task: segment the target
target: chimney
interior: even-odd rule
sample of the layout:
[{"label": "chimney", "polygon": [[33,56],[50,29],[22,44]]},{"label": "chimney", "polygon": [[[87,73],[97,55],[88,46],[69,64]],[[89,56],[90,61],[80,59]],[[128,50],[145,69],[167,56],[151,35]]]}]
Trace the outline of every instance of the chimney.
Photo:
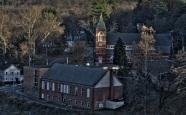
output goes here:
[{"label": "chimney", "polygon": [[110,100],[113,100],[113,70],[111,69],[109,69],[110,73],[110,81],[109,94]]}]

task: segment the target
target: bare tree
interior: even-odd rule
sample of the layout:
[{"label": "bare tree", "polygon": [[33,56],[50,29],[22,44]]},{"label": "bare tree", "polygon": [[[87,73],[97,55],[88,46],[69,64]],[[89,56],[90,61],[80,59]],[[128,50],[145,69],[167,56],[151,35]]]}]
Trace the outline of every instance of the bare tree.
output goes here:
[{"label": "bare tree", "polygon": [[29,6],[31,7],[22,8],[19,12],[19,18],[18,16],[19,20],[17,22],[18,26],[21,26],[23,29],[25,33],[25,37],[29,44],[28,43],[31,52],[29,53],[34,54],[35,54],[35,42],[38,36],[36,26],[37,28],[37,24],[39,20],[41,17],[41,9],[42,11],[41,7],[35,6]]},{"label": "bare tree", "polygon": [[44,42],[52,33],[59,34],[63,34],[64,32],[64,27],[61,26],[62,22],[61,18],[52,13],[44,12],[43,13],[43,18],[41,20],[41,24],[42,26],[40,28],[41,35],[44,37],[41,38],[41,42]]},{"label": "bare tree", "polygon": [[[41,41],[42,44],[50,35],[54,33],[57,34],[62,34],[63,32],[64,31],[62,25],[61,27],[61,23],[62,21],[58,17],[51,13],[45,13],[42,12],[44,8],[43,6],[31,6],[29,7],[23,8],[19,10],[19,15],[17,23],[17,25],[23,28],[25,35],[26,36],[24,36],[28,44],[27,43],[29,50],[27,51],[31,52],[29,54],[29,60],[31,55],[35,55],[36,53],[36,41]],[[30,62],[29,63],[30,65]]]},{"label": "bare tree", "polygon": [[86,47],[86,42],[81,41],[77,41],[75,44],[74,49],[72,52],[72,56],[71,57],[73,62],[78,63],[83,63],[84,62],[88,52],[88,49],[86,48],[87,46]]},{"label": "bare tree", "polygon": [[154,30],[152,27],[148,27],[144,25],[142,26],[141,39],[141,40],[139,44],[140,49],[141,49],[145,59],[144,64],[144,69],[145,77],[144,75],[145,83],[145,110],[144,108],[145,112],[145,115],[147,114],[147,103],[146,105],[147,101],[147,90],[146,92],[147,86],[147,78],[148,80],[147,75],[148,77],[147,68],[147,58],[149,51],[151,51],[155,42],[153,35],[155,31]]},{"label": "bare tree", "polygon": [[0,42],[4,45],[3,52],[4,56],[3,54],[4,58],[4,62],[5,60],[5,55],[7,52],[7,46],[11,36],[11,30],[10,30],[12,26],[11,24],[12,20],[11,20],[7,10],[3,9],[0,9],[1,10],[0,13]]}]

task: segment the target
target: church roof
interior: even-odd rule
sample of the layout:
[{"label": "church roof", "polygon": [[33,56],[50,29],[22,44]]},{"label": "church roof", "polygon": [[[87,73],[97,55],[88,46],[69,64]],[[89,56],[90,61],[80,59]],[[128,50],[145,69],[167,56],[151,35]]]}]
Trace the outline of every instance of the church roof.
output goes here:
[{"label": "church roof", "polygon": [[139,43],[140,39],[140,34],[136,33],[108,33],[107,36],[106,44],[109,45],[115,45],[117,42],[119,38],[121,38],[124,44],[127,45],[131,45],[134,43],[132,42]]},{"label": "church roof", "polygon": [[92,68],[80,66],[70,65],[61,64],[55,63],[42,77],[42,79],[45,79],[59,81],[70,83],[78,84],[82,85],[91,86],[97,85],[96,84],[108,71],[109,70],[104,70],[100,68]]},{"label": "church roof", "polygon": [[96,29],[96,31],[106,31],[105,23],[104,23],[102,15],[101,15],[98,23]]},{"label": "church roof", "polygon": [[[141,39],[141,35],[138,33],[108,33],[107,35],[107,39],[106,44],[109,45],[115,45],[119,37],[120,37],[125,45],[132,45],[134,42],[138,44],[139,43]],[[170,34],[156,34],[154,35],[155,43],[154,45],[155,49],[156,49],[162,52],[163,53],[168,54],[166,53],[170,53],[171,42],[171,38]]]}]

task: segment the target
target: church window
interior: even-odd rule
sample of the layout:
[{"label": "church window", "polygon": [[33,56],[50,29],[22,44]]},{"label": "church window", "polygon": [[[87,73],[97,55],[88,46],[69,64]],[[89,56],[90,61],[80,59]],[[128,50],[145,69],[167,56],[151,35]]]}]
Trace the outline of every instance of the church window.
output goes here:
[{"label": "church window", "polygon": [[103,41],[104,35],[104,33],[103,32],[99,32],[98,35],[98,41]]}]

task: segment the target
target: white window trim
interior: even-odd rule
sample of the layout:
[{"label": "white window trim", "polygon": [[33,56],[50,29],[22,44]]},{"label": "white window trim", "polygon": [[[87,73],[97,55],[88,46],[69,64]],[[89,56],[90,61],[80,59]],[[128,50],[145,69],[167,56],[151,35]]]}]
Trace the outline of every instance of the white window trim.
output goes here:
[{"label": "white window trim", "polygon": [[61,84],[61,93],[63,93],[64,89],[63,91],[63,86],[65,85]]},{"label": "white window trim", "polygon": [[40,98],[44,99],[44,93],[42,93],[42,97]]},{"label": "white window trim", "polygon": [[49,90],[49,82],[47,82],[47,90]]},{"label": "white window trim", "polygon": [[55,83],[52,83],[52,91],[55,91]]},{"label": "white window trim", "polygon": [[88,87],[87,92],[87,97],[90,97],[90,89]]},{"label": "white window trim", "polygon": [[46,82],[42,81],[42,89],[46,88],[45,87],[45,83]]}]

